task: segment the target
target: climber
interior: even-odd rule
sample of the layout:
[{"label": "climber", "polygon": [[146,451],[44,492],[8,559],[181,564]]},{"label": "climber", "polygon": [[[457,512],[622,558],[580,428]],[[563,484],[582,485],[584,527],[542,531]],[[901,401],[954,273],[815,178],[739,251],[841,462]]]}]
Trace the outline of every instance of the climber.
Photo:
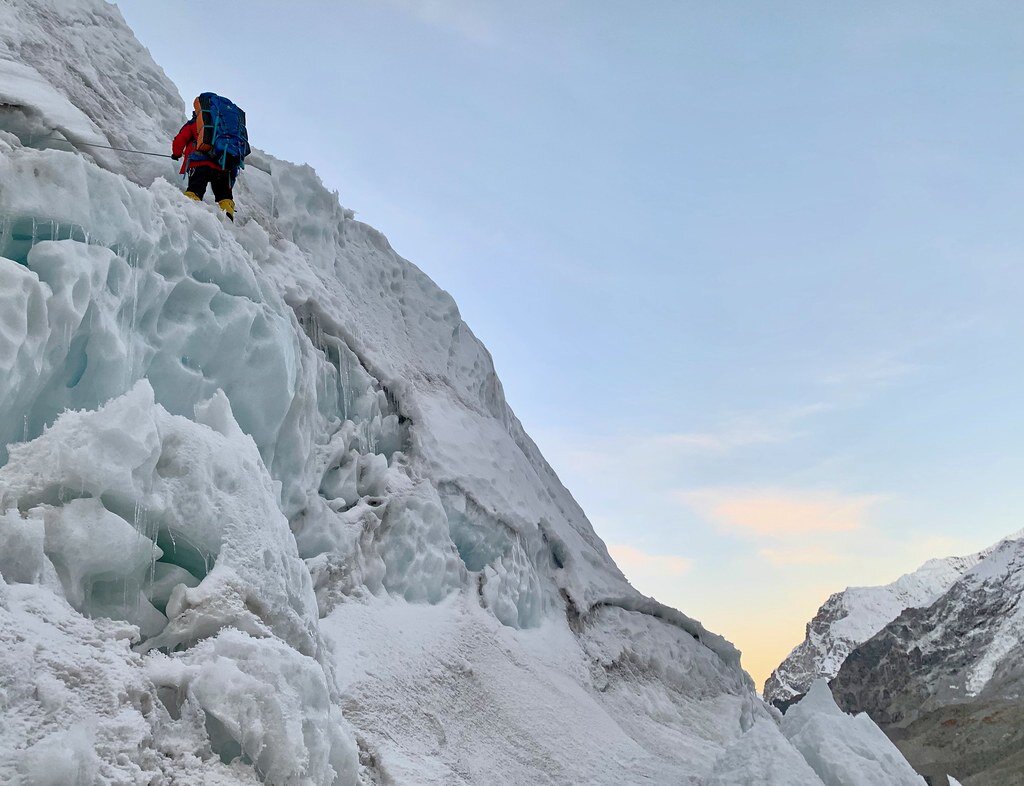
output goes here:
[{"label": "climber", "polygon": [[211,93],[203,93],[195,99],[193,117],[184,124],[172,142],[172,159],[184,158],[179,172],[188,178],[185,196],[197,201],[202,201],[208,185],[212,187],[215,200],[230,220],[234,221],[233,186],[239,170],[244,166],[244,159],[250,151],[248,143],[244,112],[228,100]]},{"label": "climber", "polygon": [[229,219],[234,220],[233,183],[237,174],[237,169],[232,171],[226,170],[204,153],[196,151],[196,114],[185,123],[174,139],[172,145],[172,159],[177,160],[183,157],[180,173],[188,177],[185,196],[196,201],[202,201],[208,185],[212,185],[214,198],[221,209],[225,212]]}]

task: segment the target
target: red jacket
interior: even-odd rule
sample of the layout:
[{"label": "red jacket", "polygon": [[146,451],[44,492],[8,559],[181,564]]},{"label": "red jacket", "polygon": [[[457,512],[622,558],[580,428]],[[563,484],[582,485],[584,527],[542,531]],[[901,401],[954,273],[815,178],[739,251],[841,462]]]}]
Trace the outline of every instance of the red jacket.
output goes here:
[{"label": "red jacket", "polygon": [[216,162],[205,157],[190,161],[191,154],[195,152],[197,139],[195,117],[184,124],[172,142],[172,155],[183,157],[180,174],[199,166],[207,166],[218,170],[223,169]]}]

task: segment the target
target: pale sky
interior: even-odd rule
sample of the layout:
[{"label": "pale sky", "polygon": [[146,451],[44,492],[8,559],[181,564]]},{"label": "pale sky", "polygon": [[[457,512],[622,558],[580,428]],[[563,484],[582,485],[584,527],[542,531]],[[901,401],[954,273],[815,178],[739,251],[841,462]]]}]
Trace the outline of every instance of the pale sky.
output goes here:
[{"label": "pale sky", "polygon": [[803,626],[829,594],[850,585],[889,582],[929,557],[970,552],[1024,526],[1024,366],[1022,137],[1024,133],[1024,5],[1014,2],[825,3],[556,0],[363,0],[227,3],[120,0],[124,16],[187,98],[208,88],[230,96],[246,109],[253,144],[279,157],[311,163],[340,198],[455,297],[467,322],[492,352],[510,403],[637,588],[683,610],[736,643],[757,685],[803,636]]}]

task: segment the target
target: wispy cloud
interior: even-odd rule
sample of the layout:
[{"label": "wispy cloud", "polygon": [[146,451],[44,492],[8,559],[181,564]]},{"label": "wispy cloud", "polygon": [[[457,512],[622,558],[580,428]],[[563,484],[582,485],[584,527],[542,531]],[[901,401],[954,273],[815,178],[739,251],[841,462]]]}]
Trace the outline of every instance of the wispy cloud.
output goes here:
[{"label": "wispy cloud", "polygon": [[687,558],[673,555],[651,554],[631,546],[623,544],[613,544],[608,547],[612,557],[627,576],[642,576],[645,580],[683,576],[692,566],[692,560]]},{"label": "wispy cloud", "polygon": [[901,359],[896,354],[881,354],[874,356],[865,357],[829,371],[823,374],[820,381],[827,387],[861,394],[887,386],[920,370],[919,365]]},{"label": "wispy cloud", "polygon": [[826,402],[813,402],[766,412],[748,413],[732,416],[716,428],[699,431],[656,435],[648,438],[649,446],[698,453],[727,453],[751,446],[786,442],[800,435],[804,422],[813,417],[831,411],[834,407]]},{"label": "wispy cloud", "polygon": [[646,447],[664,450],[675,450],[683,452],[708,453],[726,453],[743,447],[784,441],[790,435],[782,430],[763,427],[728,427],[720,431],[672,433],[648,437]]},{"label": "wispy cloud", "polygon": [[798,565],[823,565],[839,562],[841,558],[838,552],[830,548],[818,546],[794,546],[775,546],[761,548],[758,553],[761,557],[774,566],[783,567]]},{"label": "wispy cloud", "polygon": [[673,498],[687,505],[725,529],[756,537],[783,537],[806,534],[844,532],[860,529],[864,526],[869,509],[883,498],[875,495],[849,495],[836,492],[716,488],[691,491],[672,491]]},{"label": "wispy cloud", "polygon": [[772,412],[748,413],[731,417],[712,428],[672,432],[599,437],[588,437],[539,431],[535,434],[543,444],[547,455],[559,464],[590,473],[616,473],[624,466],[656,465],[677,459],[726,456],[754,446],[785,443],[800,436],[808,419],[831,410],[833,406],[824,402],[813,402]]},{"label": "wispy cloud", "polygon": [[495,21],[486,11],[482,4],[474,2],[451,2],[451,0],[385,0],[391,5],[436,28],[454,33],[474,43],[487,45],[494,44],[498,38]]},{"label": "wispy cloud", "polygon": [[654,435],[641,439],[637,447],[660,454],[669,451],[692,454],[728,454],[753,446],[785,443],[806,435],[814,429],[813,419],[856,407],[882,389],[913,375],[921,369],[919,365],[903,360],[895,352],[871,355],[822,371],[816,380],[820,398],[767,410],[736,413],[727,416],[712,429]]}]

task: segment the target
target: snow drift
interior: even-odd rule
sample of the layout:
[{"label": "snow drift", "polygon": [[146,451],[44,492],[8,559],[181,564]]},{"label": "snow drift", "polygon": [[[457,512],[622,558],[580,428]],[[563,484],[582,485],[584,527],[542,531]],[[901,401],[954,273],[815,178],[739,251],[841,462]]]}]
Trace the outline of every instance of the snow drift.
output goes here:
[{"label": "snow drift", "polygon": [[[764,772],[781,782],[839,783],[808,740],[824,751],[847,717],[809,727],[795,745],[756,694],[733,646],[683,614],[639,595],[625,580],[583,514],[510,411],[486,350],[463,322],[451,297],[394,252],[380,233],[354,220],[310,170],[256,151],[238,185],[239,223],[226,225],[213,206],[185,201],[166,162],[86,147],[87,142],[160,151],[186,115],[180,95],[104,0],[0,2],[0,676],[0,780],[6,783],[335,784],[376,783],[764,783]],[[872,772],[901,771],[890,752],[863,745],[854,752]]]}]

